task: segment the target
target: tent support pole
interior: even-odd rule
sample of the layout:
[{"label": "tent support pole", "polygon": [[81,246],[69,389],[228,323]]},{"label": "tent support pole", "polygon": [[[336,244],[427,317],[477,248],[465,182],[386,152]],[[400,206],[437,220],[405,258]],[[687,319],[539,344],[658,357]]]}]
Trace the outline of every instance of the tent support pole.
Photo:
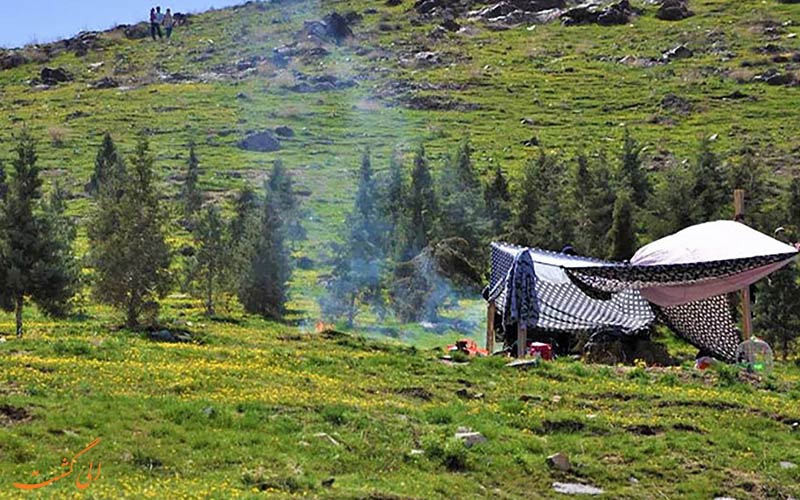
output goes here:
[{"label": "tent support pole", "polygon": [[494,301],[490,301],[487,307],[487,314],[486,337],[486,349],[491,356],[494,350],[495,333],[494,322],[496,310],[496,305]]},{"label": "tent support pole", "polygon": [[[750,290],[749,286],[741,290],[742,313],[743,319],[743,340],[749,340],[752,335],[752,326]],[[738,222],[744,223],[745,211],[745,190],[741,189],[734,189],[734,212],[735,210],[734,220]]]},{"label": "tent support pole", "polygon": [[518,323],[517,334],[517,358],[521,360],[524,356],[526,344],[526,340],[527,334],[526,327],[522,323]]}]

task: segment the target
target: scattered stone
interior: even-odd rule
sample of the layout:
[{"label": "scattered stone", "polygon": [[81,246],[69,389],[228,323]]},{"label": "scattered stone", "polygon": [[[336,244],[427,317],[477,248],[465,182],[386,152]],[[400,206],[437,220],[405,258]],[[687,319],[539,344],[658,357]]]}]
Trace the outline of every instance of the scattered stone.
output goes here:
[{"label": "scattered stone", "polygon": [[18,51],[4,51],[0,50],[0,70],[11,69],[27,63],[28,59]]},{"label": "scattered stone", "polygon": [[134,40],[146,38],[150,35],[148,23],[143,22],[132,25],[121,25],[116,28],[118,29],[122,29],[124,34],[127,39]]},{"label": "scattered stone", "polygon": [[0,336],[0,343],[4,343],[7,342],[6,338],[2,336]]},{"label": "scattered stone", "polygon": [[57,68],[43,67],[40,73],[40,82],[36,82],[46,85],[56,85],[60,83],[72,81],[73,78],[64,68],[60,67]]},{"label": "scattered stone", "polygon": [[665,96],[660,102],[660,106],[663,110],[675,112],[682,114],[687,114],[692,111],[692,106],[690,102],[684,98],[671,93]]},{"label": "scattered stone", "polygon": [[479,400],[484,398],[484,393],[477,393],[473,392],[465,388],[463,388],[456,391],[456,395],[461,398],[467,400]]},{"label": "scattered stone", "polygon": [[84,111],[79,110],[70,113],[65,116],[65,121],[70,121],[75,119],[82,118],[90,116],[90,114]]},{"label": "scattered stone", "polygon": [[544,401],[544,399],[542,396],[538,395],[526,394],[524,394],[519,397],[519,401],[523,402],[540,401]]},{"label": "scattered stone", "polygon": [[693,51],[688,48],[684,43],[666,51],[662,55],[662,59],[666,61],[672,61],[670,60],[689,58],[693,56]]},{"label": "scattered stone", "polygon": [[293,129],[287,126],[279,126],[274,129],[275,133],[276,134],[281,137],[285,137],[287,138],[294,137],[295,133]]},{"label": "scattered stone", "polygon": [[781,461],[779,466],[783,469],[792,469],[797,468],[797,465],[791,462],[787,461]]},{"label": "scattered stone", "polygon": [[182,342],[184,343],[193,341],[191,334],[187,331],[175,331],[175,332],[165,329],[160,330],[150,331],[146,334],[150,340],[163,342],[176,343]]},{"label": "scattered stone", "polygon": [[328,488],[332,487],[335,481],[335,478],[331,477],[321,481],[321,485],[324,487]]},{"label": "scattered stone", "polygon": [[461,25],[456,22],[455,20],[448,18],[441,25],[441,27],[448,31],[453,32],[457,32],[460,28],[461,30]]},{"label": "scattered stone", "polygon": [[480,432],[475,432],[468,428],[464,427],[459,427],[457,431],[454,435],[455,438],[462,440],[467,448],[470,448],[476,445],[484,443],[488,441]]},{"label": "scattered stone", "polygon": [[641,14],[641,10],[635,8],[630,5],[629,0],[620,0],[619,2],[606,6],[600,5],[594,2],[586,3],[570,9],[563,12],[560,17],[564,25],[569,26],[588,24],[597,24],[605,26],[627,24],[633,16]]},{"label": "scattered stone", "polygon": [[280,150],[280,144],[270,131],[262,131],[249,135],[238,144],[240,148],[248,151],[263,152],[272,152]]},{"label": "scattered stone", "polygon": [[582,494],[587,495],[600,495],[604,493],[604,489],[589,485],[577,483],[568,483],[554,482],[552,485],[553,489],[558,493],[573,495],[578,495]]},{"label": "scattered stone", "polygon": [[211,418],[215,416],[216,415],[216,411],[214,407],[209,406],[204,408],[203,408],[202,412],[206,417]]},{"label": "scattered stone", "polygon": [[413,449],[408,453],[412,456],[419,456],[424,455],[424,450],[420,449]]},{"label": "scattered stone", "polygon": [[540,145],[539,141],[537,136],[532,136],[531,138],[527,140],[521,141],[521,144],[526,146],[529,147],[535,147]]},{"label": "scattered stone", "polygon": [[553,455],[547,457],[547,462],[550,467],[564,472],[568,472],[572,469],[571,464],[567,456],[563,453],[560,452]]},{"label": "scattered stone", "polygon": [[236,99],[240,100],[244,100],[247,101],[251,100],[250,96],[243,92],[239,92],[236,96]]},{"label": "scattered stone", "polygon": [[627,480],[632,484],[639,484],[640,482],[638,479],[632,476]]},{"label": "scattered stone", "polygon": [[391,7],[393,7],[398,6],[402,4],[402,0],[386,0],[385,5]]},{"label": "scattered stone", "polygon": [[754,81],[760,81],[768,84],[769,85],[788,85],[793,84],[795,80],[794,75],[790,72],[784,73],[775,68],[771,68],[763,73],[754,77]]},{"label": "scattered stone", "polygon": [[327,440],[329,442],[333,445],[339,447],[340,443],[331,436],[329,434],[322,432],[314,434],[314,437]]},{"label": "scattered stone", "polygon": [[692,16],[695,14],[689,9],[687,0],[663,0],[656,14],[656,17],[663,20],[676,21],[684,19]]},{"label": "scattered stone", "polygon": [[425,51],[415,53],[411,62],[415,67],[429,67],[439,65],[441,62],[441,58],[437,52]]},{"label": "scattered stone", "polygon": [[119,87],[119,83],[111,77],[103,77],[90,85],[91,88],[96,89],[106,89],[115,88]]}]

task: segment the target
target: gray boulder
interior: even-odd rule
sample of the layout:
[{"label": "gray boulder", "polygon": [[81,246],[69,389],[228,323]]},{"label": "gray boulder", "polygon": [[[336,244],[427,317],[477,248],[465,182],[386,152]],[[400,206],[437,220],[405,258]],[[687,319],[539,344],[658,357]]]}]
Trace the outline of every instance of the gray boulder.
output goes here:
[{"label": "gray boulder", "polygon": [[238,145],[240,148],[248,151],[261,152],[269,152],[278,151],[280,148],[280,144],[277,138],[269,131],[262,131],[246,136]]},{"label": "gray boulder", "polygon": [[656,17],[663,20],[676,21],[684,19],[692,16],[695,14],[689,9],[687,0],[663,0],[656,14]]}]

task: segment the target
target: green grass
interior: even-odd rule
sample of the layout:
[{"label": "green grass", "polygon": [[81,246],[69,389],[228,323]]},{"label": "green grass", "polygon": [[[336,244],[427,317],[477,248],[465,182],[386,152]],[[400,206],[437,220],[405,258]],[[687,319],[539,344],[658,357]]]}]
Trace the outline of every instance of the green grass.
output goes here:
[{"label": "green grass", "polygon": [[[103,441],[85,457],[102,463],[103,477],[81,494],[70,477],[38,491],[39,495],[105,498],[186,497],[311,496],[345,498],[553,497],[552,481],[583,481],[605,488],[607,498],[782,498],[800,495],[800,469],[781,469],[779,461],[800,462],[793,422],[800,420],[800,369],[792,362],[779,364],[773,377],[756,384],[743,383],[731,369],[696,373],[689,361],[672,370],[591,366],[564,359],[523,372],[505,368],[501,359],[481,359],[464,366],[441,365],[437,348],[464,336],[480,339],[484,312],[478,300],[465,300],[442,316],[467,321],[467,331],[400,324],[362,311],[352,336],[315,335],[321,277],[351,203],[361,150],[370,147],[375,169],[384,170],[394,147],[407,154],[424,141],[436,171],[459,138],[470,135],[480,171],[499,162],[516,183],[520,165],[538,151],[520,144],[535,135],[546,148],[571,156],[580,151],[617,153],[624,124],[646,147],[646,162],[657,170],[690,157],[700,136],[719,135],[713,146],[727,157],[750,145],[781,179],[795,174],[800,126],[789,113],[799,105],[798,88],[737,81],[774,66],[794,70],[790,63],[773,63],[757,49],[774,42],[789,56],[800,48],[793,34],[800,23],[799,7],[775,2],[693,1],[694,17],[678,23],[657,21],[652,4],[628,27],[564,27],[557,24],[495,32],[478,27],[477,35],[451,35],[438,42],[425,38],[432,26],[410,23],[411,1],[393,9],[367,0],[310,1],[215,11],[193,18],[190,27],[177,30],[170,46],[107,34],[104,49],[81,58],[62,53],[45,64],[69,68],[77,80],[47,91],[29,86],[44,62],[0,72],[0,155],[8,170],[13,133],[24,124],[40,139],[40,163],[75,195],[68,210],[83,221],[92,205],[83,194],[103,132],[110,131],[126,155],[132,152],[138,130],[149,129],[164,190],[174,197],[192,138],[198,143],[203,185],[213,199],[226,200],[243,183],[260,184],[274,159],[281,158],[296,177],[305,208],[309,238],[294,253],[314,260],[315,268],[294,273],[287,325],[245,317],[233,306],[213,321],[202,316],[200,303],[177,295],[165,301],[164,321],[195,331],[201,344],[162,345],[116,327],[121,319],[105,307],[89,306],[87,320],[52,321],[26,309],[26,338],[15,341],[11,316],[0,318],[0,404],[25,409],[27,417],[11,422],[0,415],[0,497],[17,498],[11,482],[31,480],[34,469],[47,478],[96,436]],[[366,7],[378,9],[354,28],[358,38],[318,61],[295,61],[285,70],[265,65],[243,79],[217,79],[209,72],[289,42],[305,20]],[[412,111],[380,91],[397,81],[428,85],[422,93],[475,104],[470,111]],[[246,153],[235,146],[247,131],[290,125],[297,134],[276,153]],[[300,94],[286,90],[293,71],[357,79],[359,86],[335,92]],[[626,55],[654,58],[680,42],[694,50],[694,57],[644,69],[618,63]],[[441,52],[446,64],[428,68],[410,68],[399,60],[422,48]],[[452,435],[463,425],[482,432],[489,442],[466,449]],[[568,454],[575,468],[571,473],[550,472],[544,458],[558,451]],[[693,108],[687,115],[660,108],[661,99],[671,92],[688,100]],[[91,90],[88,83],[113,75],[126,89]],[[784,25],[778,38],[770,41],[761,28],[767,20]],[[189,83],[163,83],[161,75],[179,72],[193,76]],[[666,336],[671,351],[688,360],[692,349]],[[189,236],[172,224],[170,240],[179,247]],[[400,31],[379,32],[381,22],[400,25]],[[749,99],[720,99],[736,90]],[[62,146],[50,144],[51,135],[64,137]],[[734,54],[723,62],[718,50]],[[77,250],[87,250],[83,235]]]},{"label": "green grass", "polygon": [[[605,488],[608,498],[703,498],[725,495],[741,498],[773,498],[800,494],[797,469],[781,469],[779,461],[800,462],[793,423],[800,421],[800,368],[784,362],[769,379],[754,384],[742,382],[730,370],[697,372],[688,363],[673,369],[627,368],[587,365],[566,358],[525,371],[503,367],[504,359],[479,359],[461,366],[446,366],[437,360],[442,351],[412,348],[400,343],[384,343],[357,336],[303,333],[292,327],[244,317],[236,322],[207,320],[196,303],[173,297],[165,311],[166,320],[189,326],[203,341],[199,344],[163,344],[111,327],[117,318],[102,309],[93,309],[90,320],[52,323],[31,312],[25,339],[0,343],[0,404],[26,409],[30,418],[9,423],[0,419],[0,497],[17,498],[12,482],[27,482],[35,469],[46,479],[56,472],[62,456],[72,456],[98,436],[102,442],[79,461],[85,475],[89,461],[102,463],[103,474],[85,493],[89,498],[198,497],[228,498],[253,496],[262,489],[283,496],[414,498],[500,496],[505,498],[556,497],[549,484],[556,480],[586,482]],[[467,449],[452,436],[462,425],[483,433],[489,441]],[[549,470],[544,457],[559,451],[568,454],[575,470],[566,474]],[[81,496],[70,478],[38,490],[43,495]],[[2,331],[12,331],[11,317],[0,322]]]}]

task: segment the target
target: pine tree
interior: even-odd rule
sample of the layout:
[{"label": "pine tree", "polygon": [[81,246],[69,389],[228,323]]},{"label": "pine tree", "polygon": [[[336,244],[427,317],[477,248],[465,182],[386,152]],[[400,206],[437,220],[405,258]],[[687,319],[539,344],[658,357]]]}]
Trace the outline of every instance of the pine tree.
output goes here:
[{"label": "pine tree", "polygon": [[187,164],[187,169],[184,183],[181,189],[180,198],[183,208],[183,213],[186,220],[191,220],[197,211],[201,208],[203,201],[203,196],[198,186],[199,176],[199,161],[196,155],[194,143],[191,143],[189,151],[189,158]]},{"label": "pine tree", "polygon": [[445,163],[439,184],[440,218],[440,226],[439,237],[443,239],[448,238],[463,238],[469,245],[470,253],[467,257],[473,260],[478,259],[483,252],[483,245],[489,225],[479,178],[475,171],[471,158],[471,147],[468,140],[462,140],[455,152]]},{"label": "pine tree", "polygon": [[[244,209],[242,219],[243,226],[237,251],[242,253],[246,258],[244,275],[240,276],[238,292],[239,301],[248,313],[257,314],[266,318],[281,319],[284,313],[287,297],[286,288],[291,275],[291,270],[288,252],[285,246],[283,221],[278,202],[272,194],[269,186],[265,184],[265,199],[261,205],[261,215],[257,218],[250,217]],[[243,200],[242,207],[248,207],[249,201]]]},{"label": "pine tree", "polygon": [[395,258],[400,257],[400,253],[404,247],[404,236],[402,232],[406,224],[406,215],[404,206],[408,191],[402,165],[398,153],[394,152],[390,159],[388,171],[379,188],[379,206],[381,214],[388,227],[386,232],[391,236],[384,241],[386,254]]},{"label": "pine tree", "polygon": [[51,217],[46,204],[41,212],[41,184],[34,139],[24,129],[17,138],[16,157],[12,163],[14,174],[9,185],[5,200],[0,211],[0,303],[3,309],[15,312],[17,337],[21,337],[23,333],[23,311],[25,299],[30,297],[45,313],[58,316],[66,313],[70,298],[74,295],[77,278],[77,267],[70,248],[71,241],[61,237],[68,234],[57,217]]},{"label": "pine tree", "polygon": [[796,266],[793,262],[788,266],[775,272],[758,284],[754,327],[761,332],[767,341],[781,351],[784,361],[792,353],[791,345],[793,341],[800,337],[800,285],[798,285],[798,274]]},{"label": "pine tree", "polygon": [[630,194],[627,190],[618,193],[614,204],[613,217],[613,223],[607,238],[610,243],[610,250],[608,256],[609,260],[621,261],[628,260],[632,257],[636,250],[636,235],[633,211],[633,205]]},{"label": "pine tree", "polygon": [[94,294],[100,302],[107,303],[122,310],[126,316],[126,325],[131,328],[138,327],[141,313],[157,306],[156,300],[168,292],[170,281],[169,269],[171,254],[163,233],[164,213],[159,203],[159,195],[153,180],[153,161],[146,136],[141,134],[132,162],[133,168],[115,188],[102,190],[89,227],[89,235],[92,251],[92,261],[95,272]]},{"label": "pine tree", "polygon": [[348,324],[352,326],[360,305],[382,306],[381,297],[381,278],[385,264],[382,243],[386,236],[386,227],[377,207],[378,191],[373,175],[369,154],[365,153],[362,157],[357,191],[352,213],[347,217],[348,238],[344,245],[337,247],[332,280],[328,285],[328,294],[321,303],[324,314],[335,317],[346,317]]},{"label": "pine tree", "polygon": [[124,162],[115,145],[111,136],[108,132],[103,136],[103,141],[96,156],[94,171],[89,182],[86,187],[87,192],[92,195],[97,194],[104,184],[106,184],[111,177],[119,175],[124,169]]},{"label": "pine tree", "polygon": [[[738,160],[732,162],[729,170],[727,183],[731,189],[744,189],[747,224],[763,232],[771,233],[777,225],[785,224],[783,206],[780,202],[781,198],[780,191],[762,163],[757,160],[753,152],[749,148],[745,148]],[[733,218],[732,204],[723,202],[723,207],[732,207],[724,214],[724,218]],[[727,192],[728,197],[733,193]]]},{"label": "pine tree", "polygon": [[215,297],[228,287],[228,280],[230,276],[231,248],[230,236],[217,206],[207,206],[201,213],[197,224],[193,232],[196,249],[193,277],[197,281],[201,296],[205,302],[206,312],[209,316],[215,314]]},{"label": "pine tree", "polygon": [[438,204],[430,169],[425,153],[424,147],[420,145],[415,155],[408,198],[406,204],[408,212],[408,225],[405,229],[408,243],[403,258],[410,258],[416,255],[432,241],[436,238],[436,227],[439,215]]},{"label": "pine tree", "polygon": [[794,232],[795,240],[800,240],[800,177],[794,177],[791,181],[789,188],[788,196],[787,221]]},{"label": "pine tree", "polygon": [[575,247],[580,253],[600,258],[608,254],[607,236],[611,228],[613,220],[613,209],[616,197],[612,184],[612,175],[605,158],[601,156],[598,161],[590,163],[589,159],[580,154],[577,159],[577,167],[575,171],[572,189],[576,221]]},{"label": "pine tree", "polygon": [[717,218],[725,206],[729,196],[725,178],[718,158],[711,148],[711,141],[705,137],[699,144],[696,160],[691,164],[694,181],[692,192],[696,212],[693,217],[696,222],[707,222]]},{"label": "pine tree", "polygon": [[693,190],[695,185],[694,172],[685,166],[677,165],[664,172],[656,190],[655,195],[651,201],[652,213],[648,226],[650,230],[649,234],[651,238],[656,239],[669,235],[696,223],[696,201]]},{"label": "pine tree", "polygon": [[557,161],[555,157],[548,155],[542,148],[538,157],[527,162],[523,168],[523,179],[517,190],[511,228],[513,237],[518,241],[530,246],[553,250],[559,250],[571,242],[574,236],[573,227],[573,215],[567,193],[567,185],[569,178],[563,164]]},{"label": "pine tree", "polygon": [[2,161],[0,161],[0,202],[5,201],[8,189],[7,181],[7,177],[4,166]]},{"label": "pine tree", "polygon": [[508,182],[499,165],[496,165],[492,176],[488,184],[485,185],[483,196],[487,214],[490,221],[490,233],[495,237],[503,234],[505,226],[509,223],[511,215],[510,204],[511,206],[511,198],[509,190]]},{"label": "pine tree", "polygon": [[296,242],[306,239],[306,232],[301,223],[301,217],[302,215],[297,197],[294,191],[294,182],[292,176],[285,168],[283,164],[280,160],[276,160],[270,173],[268,179],[267,184],[269,191],[274,199],[283,220],[284,229],[287,239],[291,242],[293,247]]},{"label": "pine tree", "polygon": [[616,189],[625,189],[625,186],[629,186],[632,191],[632,201],[639,207],[644,207],[652,191],[652,187],[646,171],[644,170],[641,158],[642,147],[630,134],[627,127],[624,132],[622,151],[620,162],[620,166],[615,185]]}]

